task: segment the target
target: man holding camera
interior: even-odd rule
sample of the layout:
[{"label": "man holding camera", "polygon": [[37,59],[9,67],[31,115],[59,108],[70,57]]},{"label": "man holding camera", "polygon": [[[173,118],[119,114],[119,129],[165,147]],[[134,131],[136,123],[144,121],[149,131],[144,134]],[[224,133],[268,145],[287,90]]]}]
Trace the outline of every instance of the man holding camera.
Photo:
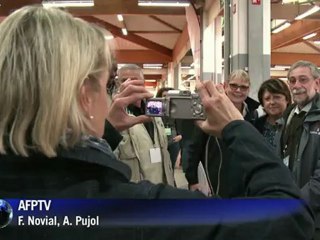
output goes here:
[{"label": "man holding camera", "polygon": [[[123,138],[115,152],[120,160],[125,163],[131,168],[132,174],[131,181],[138,182],[142,180],[148,180],[154,183],[163,183],[174,186],[174,176],[169,153],[167,149],[167,139],[163,123],[160,117],[155,117],[151,119],[153,121],[137,124],[130,128],[121,132]],[[118,70],[118,78],[115,84],[119,87],[125,81],[130,81],[136,79],[144,79],[143,71],[140,67],[134,64],[127,64]],[[127,107],[127,112],[132,115],[137,116],[143,115],[145,106],[144,101],[140,101]]]}]

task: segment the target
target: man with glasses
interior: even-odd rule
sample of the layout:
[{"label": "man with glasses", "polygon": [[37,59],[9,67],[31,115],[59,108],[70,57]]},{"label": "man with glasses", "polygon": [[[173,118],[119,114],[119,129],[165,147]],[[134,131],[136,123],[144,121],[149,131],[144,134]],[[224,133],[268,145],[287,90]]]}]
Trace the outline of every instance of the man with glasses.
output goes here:
[{"label": "man with glasses", "polygon": [[[115,152],[118,156],[119,159],[130,167],[132,172],[131,181],[136,182],[143,180],[148,180],[153,183],[164,183],[173,186],[174,184],[174,176],[169,153],[167,149],[167,138],[164,125],[162,121],[161,117],[153,117],[151,121],[143,123],[137,124],[130,128],[121,132],[123,138]],[[128,81],[129,85],[134,80],[144,80],[143,70],[138,66],[134,64],[127,64],[120,68],[117,73],[118,77],[115,81],[115,85],[118,92],[122,92],[121,84]],[[140,117],[144,115],[144,110],[145,106],[143,101],[139,101],[134,104],[129,105],[126,110],[129,115]]]},{"label": "man with glasses", "polygon": [[320,72],[316,65],[307,61],[298,61],[292,65],[288,72],[288,82],[293,98],[294,104],[287,109],[283,116],[284,126],[281,138],[281,151],[280,153],[284,163],[290,170],[293,174],[294,179],[301,190],[303,197],[313,210],[316,218],[316,234],[314,239],[320,239],[320,145],[320,101],[318,92],[319,84]]},{"label": "man with glasses", "polygon": [[[198,166],[201,160],[208,180],[209,190],[212,194],[216,194],[222,197],[231,197],[236,196],[239,192],[243,190],[244,183],[240,182],[236,184],[233,182],[229,184],[234,178],[233,176],[240,176],[241,172],[241,167],[239,167],[239,171],[237,172],[230,173],[228,165],[228,153],[221,139],[208,135],[196,127],[193,134],[193,142],[187,150],[189,153],[188,164],[186,172],[186,177],[188,181],[190,190],[200,190],[207,194],[207,189],[202,189],[205,187],[198,183]],[[231,101],[242,114],[247,121],[253,121],[256,116],[256,109],[259,105],[259,103],[248,97],[250,86],[250,79],[248,74],[243,70],[238,69],[232,72],[229,76],[228,80],[225,81],[225,92]]]}]

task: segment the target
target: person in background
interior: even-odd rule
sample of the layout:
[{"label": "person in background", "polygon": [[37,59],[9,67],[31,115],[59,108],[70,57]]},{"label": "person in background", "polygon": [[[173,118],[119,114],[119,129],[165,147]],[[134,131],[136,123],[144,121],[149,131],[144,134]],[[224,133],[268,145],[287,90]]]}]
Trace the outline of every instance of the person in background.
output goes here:
[{"label": "person in background", "polygon": [[[168,148],[166,132],[161,117],[153,117],[151,122],[146,122],[143,124],[138,124],[126,130],[121,132],[123,139],[117,148],[116,153],[121,161],[127,164],[130,168],[132,172],[131,181],[138,182],[142,180],[148,180],[154,183],[165,183],[174,186],[174,175],[169,153],[167,149]],[[134,64],[126,64],[117,71],[118,78],[115,85],[119,86],[124,82],[128,81],[129,85],[132,79],[144,80],[143,70],[138,66]],[[139,101],[134,104],[129,105],[126,110],[130,114],[134,116],[143,116],[144,114],[145,105],[143,101]]]},{"label": "person in background", "polygon": [[[150,120],[147,116],[129,116],[125,110],[128,105],[153,96],[146,91],[142,80],[133,80],[122,83],[118,93],[114,96],[111,105],[108,104],[107,88],[111,67],[110,50],[104,39],[104,31],[59,9],[36,6],[27,6],[12,13],[0,23],[0,101],[2,105],[0,109],[0,197],[7,199],[48,199],[67,198],[71,199],[96,198],[102,200],[107,198],[122,199],[204,198],[204,194],[176,188],[162,184],[153,184],[148,181],[136,183],[130,182],[130,169],[116,158],[107,142],[103,139],[105,119],[118,130],[122,131],[135,124]],[[192,225],[169,224],[165,218],[165,225],[145,223],[137,218],[130,225],[120,225],[107,219],[97,227],[73,226],[58,227],[52,226],[21,226],[12,223],[0,230],[0,239],[106,239],[116,240],[123,239],[225,239],[257,239],[309,239],[313,229],[313,219],[306,205],[299,200],[300,196],[299,190],[292,182],[290,173],[277,157],[267,146],[263,139],[243,118],[226,96],[223,89],[210,82],[198,83],[199,92],[208,117],[200,125],[201,129],[209,134],[219,136],[226,144],[231,154],[228,160],[232,163],[240,163],[246,174],[244,179],[234,179],[238,181],[244,181],[246,186],[245,196],[251,198],[285,198],[295,202],[297,207],[278,215],[263,214],[259,219],[239,219],[239,212],[230,211],[229,222],[224,219],[224,211],[215,212],[217,221],[204,226]],[[237,164],[230,164],[230,171],[234,171]],[[241,142],[246,142],[247,148],[242,149]],[[228,202],[224,209],[230,210]],[[128,210],[132,206],[122,206]],[[241,212],[247,216],[249,212]]]},{"label": "person in background", "polygon": [[[176,125],[176,120],[165,116],[161,118],[165,127],[165,131],[167,136],[168,144],[168,150],[170,154],[170,158],[172,163],[172,168],[174,169],[177,158],[180,150],[180,146],[179,142],[180,142],[182,138],[181,134],[179,134]],[[174,90],[174,88],[160,88],[157,93],[156,96],[157,98],[166,97],[169,90]]]},{"label": "person in background", "polygon": [[[221,139],[215,137],[207,134],[198,128],[195,128],[193,135],[193,142],[188,149],[189,153],[188,166],[185,176],[189,184],[189,188],[194,191],[197,190],[201,190],[206,193],[209,191],[199,184],[198,171],[199,163],[202,163],[211,193],[219,195],[223,197],[233,197],[243,191],[244,183],[240,181],[240,182],[233,184],[233,188],[229,182],[234,181],[234,175],[239,175],[243,174],[240,167],[236,172],[230,174],[229,167],[229,154],[226,147]],[[233,71],[225,82],[224,87],[227,96],[242,115],[244,119],[250,122],[253,122],[256,115],[255,110],[259,105],[259,103],[248,97],[250,86],[250,79],[248,74],[243,70],[239,69]]]},{"label": "person in background", "polygon": [[297,185],[301,188],[302,196],[311,207],[316,217],[316,232],[314,239],[320,239],[320,146],[320,100],[318,91],[320,83],[320,72],[318,68],[315,64],[308,61],[298,61],[291,66],[288,72],[288,84],[292,94],[294,104],[289,107],[283,115],[282,123],[284,126],[282,131],[279,153],[284,163],[290,170]]},{"label": "person in background", "polygon": [[279,79],[269,79],[264,81],[260,87],[258,93],[258,97],[259,101],[263,108],[266,114],[255,120],[254,124],[257,129],[261,133],[275,150],[278,144],[276,138],[276,133],[281,130],[281,125],[277,121],[281,118],[283,113],[292,102],[291,94],[288,85],[283,81]]}]

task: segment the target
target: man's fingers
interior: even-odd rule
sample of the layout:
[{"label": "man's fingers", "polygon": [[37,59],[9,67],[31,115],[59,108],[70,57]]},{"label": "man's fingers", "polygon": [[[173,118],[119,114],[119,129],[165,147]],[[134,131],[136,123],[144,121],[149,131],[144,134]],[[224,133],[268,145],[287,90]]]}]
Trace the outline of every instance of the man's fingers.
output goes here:
[{"label": "man's fingers", "polygon": [[206,88],[203,83],[197,80],[196,83],[196,88],[199,95],[202,100],[205,98],[209,97],[209,94]]},{"label": "man's fingers", "polygon": [[124,89],[119,93],[115,96],[115,98],[126,97],[135,94],[145,94],[144,97],[145,98],[149,98],[153,96],[153,94],[147,91],[144,86],[142,86],[130,85]]},{"label": "man's fingers", "polygon": [[129,120],[132,121],[133,125],[140,123],[148,122],[152,121],[152,118],[148,116],[144,115],[139,115],[141,116],[131,117],[133,118]]},{"label": "man's fingers", "polygon": [[140,100],[151,97],[150,96],[150,93],[135,93],[128,96],[123,97],[119,98],[121,97],[114,98],[114,101],[118,101],[122,107],[125,107],[129,105],[130,104],[137,102],[139,100]]},{"label": "man's fingers", "polygon": [[142,80],[131,80],[129,77],[129,79],[121,84],[119,88],[119,92],[121,92],[125,89],[131,86],[144,86],[144,81]]},{"label": "man's fingers", "polygon": [[214,85],[212,81],[206,81],[208,80],[204,81],[203,80],[203,85],[204,85],[209,95],[210,96],[214,96],[218,93],[217,92]]}]

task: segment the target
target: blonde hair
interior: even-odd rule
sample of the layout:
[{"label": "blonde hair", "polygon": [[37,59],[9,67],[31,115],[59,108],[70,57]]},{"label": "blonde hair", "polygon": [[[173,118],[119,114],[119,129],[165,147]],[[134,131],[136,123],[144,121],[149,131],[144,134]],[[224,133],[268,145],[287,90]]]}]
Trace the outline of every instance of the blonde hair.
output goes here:
[{"label": "blonde hair", "polygon": [[51,8],[47,9],[39,6],[28,6],[18,10],[6,18],[0,25],[0,101],[2,106],[0,110],[0,153],[4,154],[9,150],[19,155],[28,156],[29,150],[39,151],[49,157],[56,156],[57,146],[71,147],[81,139],[81,135],[87,132],[92,127],[79,104],[80,88],[86,80],[98,87],[97,79],[103,71],[109,70],[111,65],[110,50],[106,46],[103,33],[83,20],[76,19],[69,14],[58,9]]},{"label": "blonde hair", "polygon": [[230,73],[228,80],[227,81],[228,84],[231,80],[236,79],[242,79],[246,81],[250,84],[250,78],[247,72],[241,69],[237,69]]}]

